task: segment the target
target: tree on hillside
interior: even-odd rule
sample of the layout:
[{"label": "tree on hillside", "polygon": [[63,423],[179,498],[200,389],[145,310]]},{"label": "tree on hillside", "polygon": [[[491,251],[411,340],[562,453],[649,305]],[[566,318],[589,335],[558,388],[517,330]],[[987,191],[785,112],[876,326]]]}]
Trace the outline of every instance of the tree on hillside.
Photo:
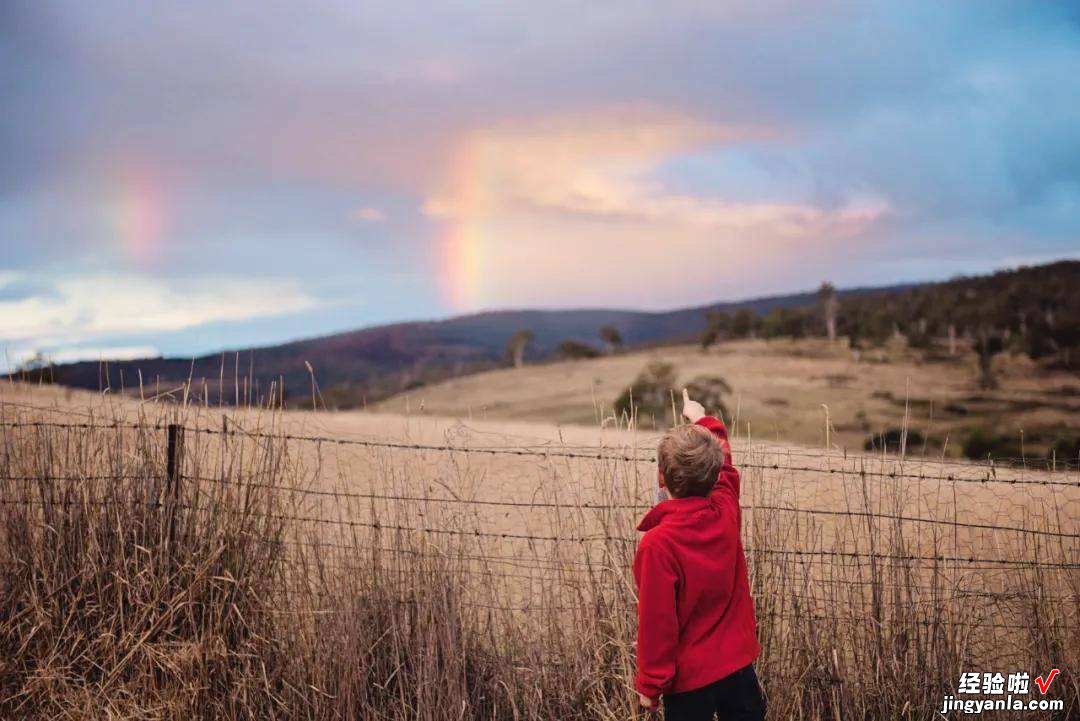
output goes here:
[{"label": "tree on hillside", "polygon": [[742,308],[735,312],[732,318],[731,325],[731,336],[734,338],[745,338],[755,336],[760,325],[760,318],[756,312],[748,308]]},{"label": "tree on hillside", "polygon": [[700,337],[700,345],[703,352],[707,352],[710,347],[716,343],[719,337],[716,329],[711,326],[707,326]]},{"label": "tree on hillside", "polygon": [[979,331],[974,344],[974,348],[978,357],[980,375],[979,379],[980,387],[986,390],[997,388],[999,383],[993,372],[993,357],[1004,350],[1004,340],[1002,335],[983,326]]},{"label": "tree on hillside", "polygon": [[831,342],[836,340],[836,319],[839,304],[835,287],[829,282],[825,281],[821,285],[818,291],[818,299],[820,308],[825,325],[827,338]]},{"label": "tree on hillside", "polygon": [[970,286],[963,289],[956,297],[956,306],[952,315],[958,325],[973,336],[972,347],[976,354],[978,365],[978,385],[985,391],[1000,386],[993,367],[994,357],[1006,350],[1006,343],[1015,315],[1012,309],[1014,302],[1009,297],[1011,293],[1007,287],[987,285],[981,288]]},{"label": "tree on hillside", "polygon": [[811,316],[806,310],[785,308],[780,307],[773,310],[762,321],[762,335],[766,338],[773,338],[786,336],[796,340],[806,337]]},{"label": "tree on hillside", "polygon": [[671,412],[671,400],[676,383],[676,373],[673,364],[654,359],[639,374],[630,387],[626,388],[615,402],[615,412],[626,419],[636,419],[639,424],[655,427],[664,427]]},{"label": "tree on hillside", "polygon": [[614,354],[622,351],[623,343],[623,338],[620,332],[615,326],[608,325],[600,328],[599,333],[601,339],[607,347],[609,351]]},{"label": "tree on hillside", "polygon": [[929,330],[929,323],[925,317],[921,317],[915,322],[909,323],[904,333],[909,348],[928,350],[932,348],[934,344],[934,339]]},{"label": "tree on hillside", "polygon": [[50,358],[40,351],[36,351],[33,355],[22,361],[7,377],[12,378],[17,378],[25,382],[40,383],[54,383],[63,381],[57,378]]},{"label": "tree on hillside", "polygon": [[534,335],[532,331],[527,329],[522,329],[513,334],[508,342],[507,349],[507,354],[516,369],[524,366],[524,356],[527,349],[534,339]]},{"label": "tree on hillside", "polygon": [[889,310],[880,305],[862,304],[846,310],[841,324],[849,340],[850,348],[857,350],[870,346],[879,347],[885,344],[891,336],[893,328],[892,316]]},{"label": "tree on hillside", "polygon": [[1061,366],[1070,370],[1074,370],[1080,358],[1080,353],[1077,352],[1080,347],[1080,316],[1059,318],[1053,329],[1053,338],[1058,351]]},{"label": "tree on hillside", "polygon": [[706,328],[701,337],[700,342],[703,351],[706,351],[711,346],[721,339],[730,335],[730,331],[732,319],[728,313],[721,311],[708,311],[706,314]]},{"label": "tree on hillside", "polygon": [[571,339],[563,341],[559,346],[558,351],[559,355],[565,358],[572,359],[586,359],[598,357],[602,355],[601,351],[586,343]]},{"label": "tree on hillside", "polygon": [[42,351],[35,351],[32,355],[21,362],[14,373],[31,373],[39,371],[51,364],[48,358]]},{"label": "tree on hillside", "polygon": [[1032,360],[1038,360],[1056,357],[1058,366],[1071,370],[1078,359],[1077,348],[1080,348],[1080,316],[1073,318],[1067,316],[1054,318],[1054,325],[1048,324],[1042,314],[1033,317],[1022,343],[1023,349]]}]

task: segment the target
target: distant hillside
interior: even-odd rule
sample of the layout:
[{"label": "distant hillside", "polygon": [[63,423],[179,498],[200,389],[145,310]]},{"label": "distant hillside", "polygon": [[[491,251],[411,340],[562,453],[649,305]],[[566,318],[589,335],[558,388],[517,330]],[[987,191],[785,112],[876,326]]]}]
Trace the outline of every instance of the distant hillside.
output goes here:
[{"label": "distant hillside", "polygon": [[[762,315],[776,308],[801,308],[817,302],[812,292],[658,312],[618,310],[533,310],[485,312],[437,321],[410,322],[379,326],[272,346],[229,350],[195,358],[149,358],[103,363],[88,361],[54,366],[46,377],[64,385],[95,390],[106,387],[130,389],[137,386],[140,371],[147,393],[176,386],[192,377],[195,392],[201,392],[204,380],[211,401],[236,399],[235,379],[239,378],[239,393],[245,395],[245,377],[253,399],[267,394],[271,383],[283,378],[286,402],[310,403],[311,381],[304,361],[312,364],[323,395],[343,408],[383,398],[411,387],[503,364],[509,338],[520,329],[532,330],[534,339],[525,356],[530,360],[550,358],[563,341],[572,340],[599,345],[598,330],[607,324],[618,329],[628,347],[691,340],[703,332],[706,311],[749,308]],[[898,286],[886,289],[854,289],[840,292],[841,297],[885,290],[898,291],[910,286]]]},{"label": "distant hillside", "polygon": [[[211,402],[228,401],[238,395],[234,380],[239,379],[239,394],[255,400],[266,397],[271,384],[283,380],[285,401],[293,406],[311,403],[311,379],[304,362],[310,363],[328,406],[349,407],[375,401],[412,387],[505,364],[507,342],[516,331],[528,328],[535,337],[525,356],[529,361],[554,357],[560,344],[569,340],[600,346],[599,329],[604,326],[615,326],[627,347],[683,342],[698,338],[706,327],[706,312],[748,309],[763,317],[778,309],[807,309],[818,303],[817,293],[802,293],[659,312],[616,310],[532,310],[487,312],[442,320],[391,324],[268,347],[236,349],[196,358],[155,358],[102,363],[82,362],[52,367],[48,376],[61,384],[97,390],[102,387],[131,389],[137,385],[140,371],[146,393],[172,388],[191,378],[194,392],[201,394],[204,387]],[[907,284],[881,288],[858,288],[838,291],[839,302],[860,305],[909,296],[913,289],[943,287],[969,279],[940,284]],[[1080,263],[1059,263],[1045,268],[1064,268],[1073,274]],[[1009,271],[985,277],[996,280],[1009,277]]]}]

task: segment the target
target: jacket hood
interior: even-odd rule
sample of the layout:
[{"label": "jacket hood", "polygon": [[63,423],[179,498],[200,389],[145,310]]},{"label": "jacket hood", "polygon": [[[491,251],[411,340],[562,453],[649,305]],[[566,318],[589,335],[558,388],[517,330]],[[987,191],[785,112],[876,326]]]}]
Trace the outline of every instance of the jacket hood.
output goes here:
[{"label": "jacket hood", "polygon": [[637,530],[644,532],[657,526],[670,516],[683,514],[699,510],[709,505],[709,499],[705,497],[691,496],[683,498],[673,498],[663,501],[652,508],[643,518],[637,526]]}]

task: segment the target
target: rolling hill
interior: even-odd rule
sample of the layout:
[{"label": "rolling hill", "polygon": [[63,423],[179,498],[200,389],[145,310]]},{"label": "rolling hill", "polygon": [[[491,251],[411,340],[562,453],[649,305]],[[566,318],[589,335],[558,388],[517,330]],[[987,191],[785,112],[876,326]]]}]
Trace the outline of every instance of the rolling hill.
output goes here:
[{"label": "rolling hill", "polygon": [[[311,363],[326,402],[338,408],[355,407],[420,385],[502,365],[508,340],[517,330],[530,329],[535,336],[526,357],[531,360],[551,358],[560,343],[569,339],[598,344],[598,329],[608,324],[617,328],[630,348],[690,340],[703,331],[706,311],[748,308],[763,315],[774,309],[805,307],[816,303],[815,293],[803,293],[658,312],[609,309],[492,311],[441,320],[397,323],[265,347],[234,349],[194,358],[147,358],[104,363],[89,361],[53,366],[47,378],[64,385],[94,390],[138,387],[140,373],[147,394],[172,388],[191,378],[195,393],[205,387],[211,401],[265,396],[272,382],[283,381],[286,403],[311,403],[311,378],[304,362]],[[904,290],[908,285],[885,288],[861,288],[840,291],[840,297]]]},{"label": "rolling hill", "polygon": [[[490,370],[410,390],[368,406],[372,412],[461,419],[468,424],[479,422],[529,422],[591,427],[623,427],[625,423],[614,408],[616,399],[652,361],[671,365],[676,387],[694,383],[695,379],[722,377],[731,390],[723,395],[729,420],[740,435],[766,441],[787,441],[821,448],[825,444],[851,452],[861,451],[870,436],[905,427],[911,432],[910,452],[931,457],[963,455],[973,433],[989,430],[1018,446],[1022,436],[1028,457],[1044,454],[1052,443],[1065,440],[1058,455],[1061,462],[1075,464],[1078,438],[1074,420],[1080,416],[1080,384],[1072,372],[1041,368],[1022,354],[1006,354],[994,360],[1001,386],[988,392],[977,387],[977,355],[966,347],[954,357],[927,358],[926,353],[897,341],[857,356],[844,344],[813,337],[795,341],[782,338],[725,341],[704,352],[699,344],[670,345],[590,359],[569,360]],[[649,436],[655,430],[651,417],[642,416],[639,427]],[[998,456],[1020,455],[1021,451],[994,449]],[[671,421],[668,409],[664,409],[664,424]]]}]

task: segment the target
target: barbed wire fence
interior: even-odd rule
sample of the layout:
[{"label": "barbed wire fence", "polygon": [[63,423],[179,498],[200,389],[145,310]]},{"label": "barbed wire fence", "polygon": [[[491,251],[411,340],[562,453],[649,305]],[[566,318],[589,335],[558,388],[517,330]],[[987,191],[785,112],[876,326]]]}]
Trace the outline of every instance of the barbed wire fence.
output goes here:
[{"label": "barbed wire fence", "polygon": [[[35,504],[42,524],[61,524],[90,510],[140,502],[162,510],[167,535],[185,515],[192,527],[227,512],[251,518],[252,542],[286,550],[301,573],[353,577],[384,573],[390,578],[412,574],[412,585],[388,583],[390,602],[422,614],[432,594],[446,593],[486,634],[534,632],[548,623],[618,625],[610,662],[631,673],[635,600],[631,567],[640,517],[651,507],[656,470],[653,450],[630,446],[588,446],[457,435],[440,442],[301,433],[288,428],[247,428],[243,421],[224,415],[207,423],[190,417],[46,419],[24,403],[15,414],[0,407],[0,489],[36,489],[35,493],[0,493],[0,505]],[[824,645],[858,657],[858,643],[900,650],[914,643],[975,659],[1036,658],[1040,642],[1080,637],[1080,474],[1068,468],[1052,471],[1016,463],[969,463],[953,460],[836,453],[736,442],[734,463],[743,476],[740,511],[762,646],[762,677],[807,686],[806,667],[813,683],[827,686],[848,678],[835,660],[806,658],[792,638],[811,633],[830,638]],[[568,666],[566,652],[540,643],[511,663],[536,674]],[[277,608],[276,613],[326,618],[353,612],[346,603]],[[109,495],[108,488],[147,488],[146,494]],[[1038,637],[1024,623],[1039,613]],[[260,493],[279,501],[250,503]]]},{"label": "barbed wire fence", "polygon": [[[152,417],[73,414],[0,400],[0,506],[32,509],[18,518],[40,524],[42,544],[57,534],[78,539],[83,517],[161,518],[163,534],[213,532],[215,522],[243,532],[244,543],[288,560],[283,583],[264,608],[284,619],[299,615],[331,635],[356,622],[357,610],[385,601],[402,609],[399,618],[456,618],[436,609],[450,605],[489,644],[477,647],[482,654],[506,646],[505,662],[536,686],[546,673],[616,684],[632,675],[636,600],[631,565],[639,535],[635,526],[652,505],[656,470],[652,444],[581,445],[455,430],[411,438],[387,428],[367,436],[334,432],[304,433],[282,421],[168,410]],[[926,672],[945,685],[963,669],[1030,668],[1043,661],[1074,669],[1080,634],[1080,473],[1062,463],[1054,471],[1022,462],[991,463],[794,448],[736,439],[735,464],[742,474],[740,512],[763,653],[758,671],[791,704],[830,688],[872,700],[906,674],[914,679],[902,694],[927,685]],[[286,587],[312,577],[332,579],[311,596],[291,596]],[[583,652],[574,649],[580,638],[602,642]],[[222,516],[241,517],[242,523],[222,523]],[[356,602],[334,595],[344,588]]]},{"label": "barbed wire fence", "polygon": [[[475,558],[497,565],[527,565],[532,571],[554,567],[533,553],[528,556],[515,555],[513,544],[597,544],[627,547],[620,559],[626,561],[637,540],[632,521],[652,505],[643,499],[619,500],[573,497],[568,499],[459,497],[445,484],[443,493],[395,491],[370,485],[368,490],[277,483],[258,478],[184,472],[183,439],[202,437],[222,443],[236,441],[300,445],[317,456],[316,467],[323,471],[327,449],[335,449],[335,472],[347,480],[341,451],[350,449],[397,454],[440,454],[449,459],[476,456],[574,464],[623,464],[652,467],[653,457],[616,448],[574,446],[571,451],[548,445],[481,446],[406,442],[248,430],[224,420],[221,428],[158,422],[104,421],[64,422],[22,419],[2,422],[4,429],[33,431],[166,433],[163,475],[157,479],[179,498],[178,485],[214,483],[290,494],[303,507],[322,509],[324,513],[279,513],[274,519],[309,527],[376,533],[396,532],[510,543],[498,553],[484,552]],[[806,564],[863,565],[874,560],[964,571],[989,571],[1012,568],[1072,573],[1080,569],[1077,528],[1080,474],[921,459],[906,463],[900,459],[796,453],[801,460],[793,463],[781,458],[786,452],[748,450],[736,463],[744,475],[757,473],[756,486],[766,485],[763,479],[797,477],[805,489],[841,480],[867,485],[877,483],[905,484],[905,490],[924,491],[923,485],[932,483],[938,496],[944,486],[952,491],[950,514],[909,514],[898,508],[849,507],[806,506],[806,493],[790,496],[786,504],[782,487],[768,503],[761,493],[744,494],[741,510],[752,519],[759,515],[790,516],[794,523],[823,521],[889,525],[929,532],[938,544],[943,532],[968,534],[966,544],[954,543],[953,552],[902,552],[834,546],[810,548],[747,541],[746,550],[751,558],[786,557]],[[488,513],[506,510],[553,515],[572,513],[621,514],[622,531],[539,532],[531,529],[511,530],[497,523],[483,524],[484,514],[472,514],[473,525],[461,528],[461,518],[478,509]],[[433,504],[466,509],[466,514],[440,513],[454,522],[443,525],[349,517],[343,506],[357,502],[402,504],[412,510]],[[73,482],[97,480],[140,480],[131,474],[38,474],[4,476],[0,481]],[[985,548],[1007,551],[1019,537],[1024,547],[1056,542],[1058,553],[1048,559],[987,553]],[[1028,524],[998,520],[1008,514],[1007,501],[1021,506],[1033,503],[1038,507],[1025,509]],[[589,566],[589,561],[561,558],[559,571]],[[957,506],[973,489],[984,495],[965,510]],[[350,544],[325,539],[310,542],[340,548]],[[995,518],[971,521],[981,510]],[[198,506],[179,504],[179,510],[199,511]],[[1041,497],[1016,496],[1040,490]],[[852,494],[846,490],[839,496],[847,503]],[[371,460],[354,459],[353,468]],[[975,542],[993,536],[993,544]]]},{"label": "barbed wire fence", "polygon": [[[210,508],[178,499],[193,497],[179,488],[218,485],[288,494],[295,511],[266,515],[302,530],[291,543],[311,550],[436,556],[447,552],[427,539],[450,538],[475,544],[468,554],[457,548],[463,575],[516,583],[518,604],[465,600],[473,608],[521,612],[571,610],[548,602],[530,603],[530,584],[564,584],[571,575],[609,568],[626,584],[636,536],[632,523],[652,505],[637,494],[628,499],[558,498],[463,498],[442,481],[442,492],[411,492],[389,488],[353,489],[349,471],[376,461],[368,453],[403,454],[407,462],[438,453],[444,463],[477,456],[551,464],[625,464],[638,476],[655,462],[649,455],[612,448],[525,446],[476,447],[246,430],[237,423],[222,422],[221,428],[158,422],[16,420],[1,423],[11,432],[122,433],[164,433],[161,473],[67,474],[39,473],[0,476],[1,482],[147,481],[172,495],[175,512],[206,513]],[[1080,478],[1068,473],[1041,473],[1014,466],[978,465],[920,460],[914,464],[888,458],[842,457],[795,451],[798,461],[791,463],[791,453],[747,450],[737,464],[745,476],[742,511],[748,519],[745,550],[753,566],[762,567],[772,558],[797,566],[801,593],[787,593],[778,607],[764,610],[763,617],[794,621],[808,613],[819,620],[841,621],[841,616],[821,614],[823,588],[856,588],[858,600],[869,602],[869,590],[900,587],[927,595],[947,589],[970,606],[972,600],[1029,602],[1035,592],[1041,601],[1076,602],[1076,589],[1067,582],[1080,571],[1078,516]],[[199,436],[222,445],[231,443],[284,444],[314,455],[315,476],[326,473],[326,454],[333,448],[333,472],[347,482],[345,488],[293,484],[242,474],[185,471],[185,446]],[[806,506],[806,491],[838,480],[859,482],[865,501],[881,495],[880,484],[903,485],[907,493],[928,484],[952,490],[948,514],[907,513],[882,501],[850,507],[850,488],[830,493],[832,504],[847,503],[847,507]],[[1038,522],[1016,523],[996,519],[1009,514],[1002,500],[1040,490]],[[893,539],[888,550],[875,546],[871,536],[912,531],[919,537],[927,529],[933,552],[922,552],[920,541],[909,539],[898,550]],[[531,529],[568,514],[607,515],[607,524],[588,519],[547,533]],[[862,572],[883,563],[918,577],[886,582]],[[404,534],[424,539],[425,550],[378,542],[387,534]],[[436,522],[424,522],[421,507],[463,507],[465,515],[436,513]],[[966,515],[988,514],[996,520],[963,519],[959,499],[973,490],[984,497],[972,499]],[[505,511],[520,512],[535,521],[512,530],[498,514]],[[606,549],[599,563],[594,553],[561,553],[567,545],[595,545]],[[396,522],[379,517],[374,505],[396,504]],[[785,493],[784,477],[798,478],[803,492]],[[973,625],[999,629],[1011,625],[983,620]],[[343,453],[361,448],[364,457],[345,460]],[[942,553],[942,540],[950,534],[953,549]],[[381,458],[381,472],[401,471]],[[822,534],[821,521],[833,526],[831,539]],[[355,504],[366,504],[367,517],[357,517]],[[1035,589],[1029,578],[1038,575],[1044,588]],[[518,477],[518,492],[530,484]],[[844,532],[862,535],[842,540]]]}]

